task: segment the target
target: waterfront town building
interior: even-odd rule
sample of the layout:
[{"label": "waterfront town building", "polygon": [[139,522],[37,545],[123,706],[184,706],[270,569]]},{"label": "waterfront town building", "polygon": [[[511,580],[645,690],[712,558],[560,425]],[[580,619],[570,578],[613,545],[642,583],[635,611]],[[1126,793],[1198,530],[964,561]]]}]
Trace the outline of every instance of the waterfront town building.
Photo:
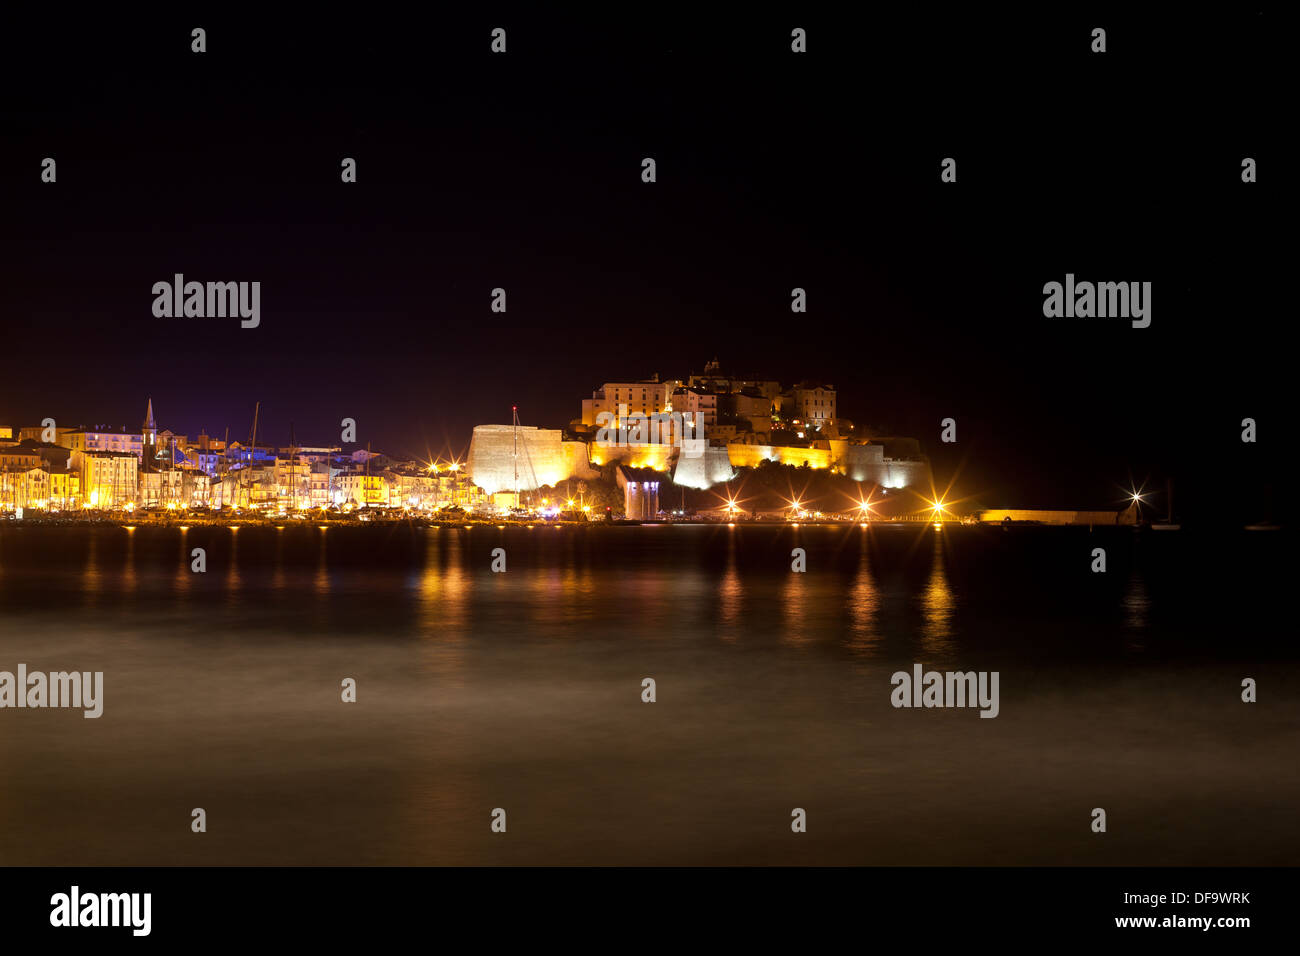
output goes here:
[{"label": "waterfront town building", "polygon": [[121,431],[111,431],[98,428],[92,429],[79,427],[67,429],[62,435],[58,435],[56,440],[73,451],[92,452],[102,451],[133,454],[139,462],[143,456],[143,435],[139,433],[129,433],[123,425]]},{"label": "waterfront town building", "polygon": [[138,498],[139,459],[135,453],[119,451],[73,450],[71,458],[72,468],[78,473],[83,508],[115,509],[124,507],[128,504],[134,505]]}]

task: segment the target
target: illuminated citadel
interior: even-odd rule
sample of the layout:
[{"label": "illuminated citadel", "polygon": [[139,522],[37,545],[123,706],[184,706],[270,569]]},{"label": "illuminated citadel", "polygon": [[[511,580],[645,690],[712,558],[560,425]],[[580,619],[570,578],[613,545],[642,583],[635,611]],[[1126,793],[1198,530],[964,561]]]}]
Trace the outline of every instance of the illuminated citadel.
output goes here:
[{"label": "illuminated citadel", "polygon": [[706,489],[733,479],[738,468],[755,467],[765,461],[831,471],[880,488],[930,488],[930,467],[915,439],[868,435],[837,414],[837,393],[831,384],[805,382],[785,389],[775,380],[747,379],[721,374],[716,359],[686,381],[661,381],[657,375],[637,382],[608,382],[583,401],[581,416],[563,430],[509,425],[481,425],[474,429],[467,465],[472,480],[488,494],[532,490],[564,480],[596,477],[601,466],[621,465],[652,469],[689,488]]}]

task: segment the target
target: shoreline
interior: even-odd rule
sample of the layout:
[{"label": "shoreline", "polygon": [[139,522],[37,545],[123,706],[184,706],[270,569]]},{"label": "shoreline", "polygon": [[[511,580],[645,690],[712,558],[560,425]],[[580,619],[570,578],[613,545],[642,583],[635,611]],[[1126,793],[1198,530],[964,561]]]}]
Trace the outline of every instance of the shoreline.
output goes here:
[{"label": "shoreline", "polygon": [[437,528],[504,527],[535,528],[540,527],[589,528],[697,526],[752,526],[797,528],[814,527],[929,527],[935,530],[963,528],[1003,531],[1033,529],[1125,530],[1131,532],[1151,531],[1148,525],[1117,524],[1113,525],[1061,524],[1026,521],[1007,524],[988,522],[967,522],[955,517],[936,521],[930,518],[880,517],[864,520],[860,518],[803,518],[791,520],[776,516],[744,517],[734,516],[690,518],[679,517],[653,521],[620,519],[583,521],[509,517],[471,517],[449,520],[420,515],[313,518],[307,519],[256,515],[223,517],[187,516],[166,518],[105,516],[73,518],[37,516],[0,522],[0,528],[81,528],[114,527],[133,530],[141,528],[184,530],[200,527],[247,527],[283,530],[290,528],[352,528],[408,526]]}]

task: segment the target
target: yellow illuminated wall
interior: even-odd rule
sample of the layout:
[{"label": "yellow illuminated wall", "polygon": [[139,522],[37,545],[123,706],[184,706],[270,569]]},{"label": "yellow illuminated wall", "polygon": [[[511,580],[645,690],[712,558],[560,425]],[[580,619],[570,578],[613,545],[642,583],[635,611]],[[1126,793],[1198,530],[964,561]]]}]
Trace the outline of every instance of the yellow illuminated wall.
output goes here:
[{"label": "yellow illuminated wall", "polygon": [[733,443],[727,446],[729,460],[733,467],[756,467],[764,461],[772,461],[788,465],[801,466],[806,463],[809,468],[826,469],[832,465],[831,451],[827,449],[782,446],[756,445]]},{"label": "yellow illuminated wall", "polygon": [[565,449],[561,431],[557,429],[542,429],[532,426],[520,426],[517,431],[518,454],[516,459],[516,429],[510,425],[481,425],[474,428],[466,468],[473,482],[490,495],[515,488],[516,465],[520,490],[529,490],[556,483],[570,476],[570,456]]}]

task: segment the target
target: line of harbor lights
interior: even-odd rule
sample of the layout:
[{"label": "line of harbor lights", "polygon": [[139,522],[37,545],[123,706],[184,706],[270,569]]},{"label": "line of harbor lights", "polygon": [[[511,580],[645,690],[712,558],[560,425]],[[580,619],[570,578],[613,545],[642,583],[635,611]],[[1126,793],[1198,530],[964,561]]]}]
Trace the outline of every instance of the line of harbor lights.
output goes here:
[{"label": "line of harbor lights", "polygon": [[[921,511],[909,517],[905,520],[925,520],[931,522],[935,530],[941,530],[945,521],[959,520],[950,510],[949,503],[944,500],[944,496],[932,492],[932,498],[922,498],[926,505]],[[788,508],[788,519],[796,528],[800,519],[820,519],[824,517],[823,512],[806,509],[798,497],[787,500]],[[866,499],[860,497],[854,509],[863,527],[871,520],[876,520],[877,516],[872,509],[875,503],[869,494]],[[744,511],[737,499],[729,496],[723,510],[733,519]],[[889,521],[899,521],[899,517],[883,519]]]},{"label": "line of harbor lights", "polygon": [[[931,522],[935,530],[942,530],[945,521],[962,521],[951,510],[951,502],[946,501],[946,493],[941,495],[932,489],[930,498],[921,497],[925,504],[922,510],[902,520],[925,520]],[[799,519],[821,519],[824,515],[821,511],[814,512],[806,509],[796,495],[788,500],[788,520],[796,526]],[[872,509],[876,503],[869,494],[865,499],[860,496],[856,508],[862,526],[866,527],[868,522],[878,518]],[[729,497],[722,510],[732,519],[745,512],[737,498]],[[1146,491],[1129,487],[1128,498],[1132,507],[1137,508],[1146,502]],[[896,516],[884,520],[897,522],[901,518]]]}]

